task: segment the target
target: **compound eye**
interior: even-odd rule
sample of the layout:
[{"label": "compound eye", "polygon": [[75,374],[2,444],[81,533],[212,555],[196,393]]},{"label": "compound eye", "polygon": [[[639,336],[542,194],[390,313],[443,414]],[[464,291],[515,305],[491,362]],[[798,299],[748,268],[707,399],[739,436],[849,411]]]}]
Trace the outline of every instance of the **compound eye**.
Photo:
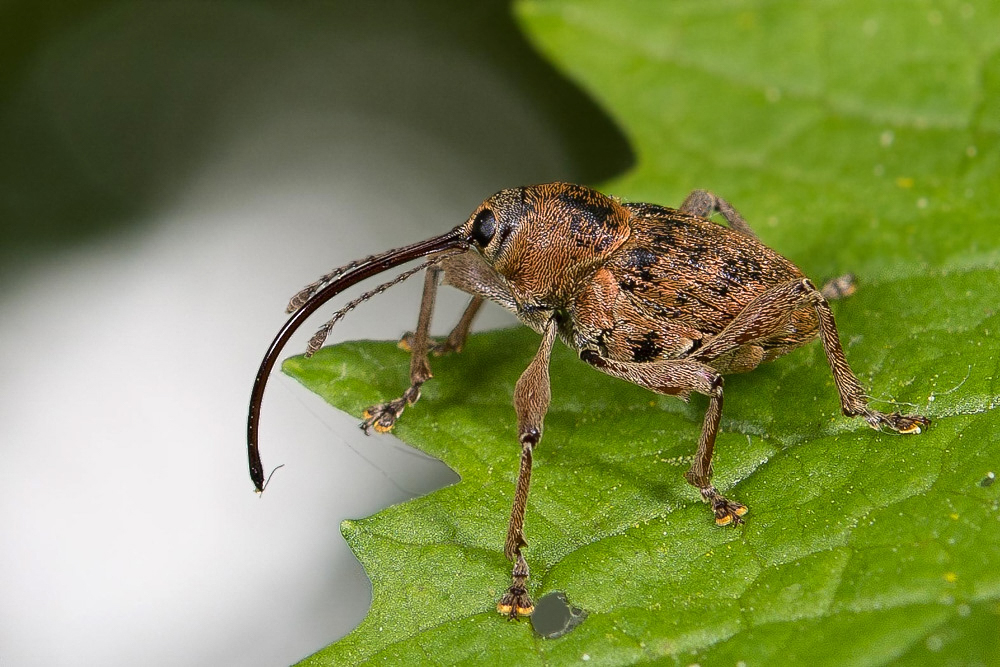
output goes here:
[{"label": "compound eye", "polygon": [[472,232],[472,239],[481,247],[485,247],[493,238],[495,234],[497,226],[497,222],[493,211],[489,209],[482,209],[473,221]]}]

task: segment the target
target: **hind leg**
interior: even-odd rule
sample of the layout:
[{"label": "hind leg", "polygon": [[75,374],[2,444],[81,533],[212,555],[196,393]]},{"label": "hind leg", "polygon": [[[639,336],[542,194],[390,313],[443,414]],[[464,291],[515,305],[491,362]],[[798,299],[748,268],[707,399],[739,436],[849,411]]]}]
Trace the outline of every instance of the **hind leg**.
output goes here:
[{"label": "hind leg", "polygon": [[[807,279],[803,278],[774,287],[753,301],[724,329],[696,352],[693,358],[709,363],[741,346],[753,344],[783,333],[791,315],[806,308],[812,309],[818,321],[818,331],[839,395],[843,414],[847,416],[861,416],[875,429],[886,426],[900,433],[917,433],[931,422],[921,415],[903,415],[899,413],[884,413],[870,408],[864,389],[848,364],[841,345],[832,312],[822,293]],[[813,337],[814,333],[795,343],[803,344]]]}]

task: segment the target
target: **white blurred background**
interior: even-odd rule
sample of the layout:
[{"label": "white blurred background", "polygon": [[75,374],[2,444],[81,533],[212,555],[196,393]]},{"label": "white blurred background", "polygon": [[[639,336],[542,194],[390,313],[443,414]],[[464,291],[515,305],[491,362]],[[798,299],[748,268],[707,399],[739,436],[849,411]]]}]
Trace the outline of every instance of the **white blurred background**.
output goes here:
[{"label": "white blurred background", "polygon": [[[249,392],[260,357],[282,322],[287,297],[325,271],[352,259],[441,233],[462,221],[482,199],[502,187],[559,179],[595,183],[628,167],[625,142],[592,104],[534,55],[509,18],[505,3],[361,3],[30,1],[0,5],[0,665],[274,665],[295,662],[346,633],[364,616],[370,599],[369,582],[340,535],[339,523],[455,481],[453,472],[388,437],[364,438],[354,416],[340,414],[280,373],[270,383],[261,426],[265,467],[286,463],[262,499],[254,495],[246,467],[244,433]],[[334,338],[395,338],[415,324],[421,279],[415,278],[356,311],[334,331]],[[452,292],[440,307],[435,330],[447,331],[466,300]],[[509,321],[495,308],[481,315],[479,329]],[[287,350],[297,354],[311,332],[308,324]]]}]

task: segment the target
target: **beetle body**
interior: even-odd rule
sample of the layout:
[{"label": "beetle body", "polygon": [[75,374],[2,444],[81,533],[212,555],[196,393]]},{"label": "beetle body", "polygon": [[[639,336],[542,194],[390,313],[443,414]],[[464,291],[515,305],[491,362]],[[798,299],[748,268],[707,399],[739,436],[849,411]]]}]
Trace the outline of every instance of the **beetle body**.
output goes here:
[{"label": "beetle body", "polygon": [[[319,306],[354,283],[409,260],[429,255],[430,260],[348,303],[310,341],[307,355],[320,347],[334,323],[355,306],[419,270],[427,268],[420,314],[415,332],[403,338],[411,352],[410,385],[399,398],[366,409],[362,429],[388,432],[406,408],[419,400],[421,386],[431,377],[428,354],[460,351],[472,321],[484,300],[495,301],[541,335],[540,350],[515,385],[514,398],[521,460],[504,551],[514,564],[511,583],[497,610],[511,618],[532,613],[523,527],[534,449],[540,440],[550,399],[548,364],[557,336],[593,368],[660,393],[686,399],[693,391],[710,397],[693,462],[685,477],[711,506],[718,525],[739,525],[748,508],[721,495],[711,482],[713,449],[723,406],[723,375],[748,371],[814,339],[821,338],[845,415],[862,417],[873,427],[914,434],[930,422],[924,416],[874,411],[846,360],[827,300],[852,289],[843,279],[819,291],[795,265],[760,242],[740,215],[727,202],[704,191],[694,191],[678,209],[639,203],[625,203],[585,187],[562,182],[503,190],[483,202],[464,223],[445,235],[337,268],[297,294],[288,306],[293,315],[275,338],[259,369],[251,401],[248,437],[251,476],[259,492],[265,487],[256,434],[266,377],[291,333]],[[442,281],[474,296],[458,324],[445,341],[435,344],[428,336],[436,291]],[[714,212],[721,213],[729,227],[708,220]]]},{"label": "beetle body", "polygon": [[[520,190],[526,200],[514,206],[513,220],[499,219],[494,242],[460,257],[443,260],[444,282],[499,303],[540,334],[550,316],[557,319],[559,336],[566,345],[581,352],[587,350],[616,361],[644,363],[660,359],[686,358],[692,355],[770,287],[805,277],[797,267],[753,237],[676,209],[646,204],[622,204],[595,191],[565,183]],[[775,326],[766,339],[748,343],[706,362],[721,373],[745,372],[817,337],[819,324],[812,308],[805,306],[787,314],[785,326]],[[505,191],[484,203],[482,210],[507,212],[512,191]]]}]

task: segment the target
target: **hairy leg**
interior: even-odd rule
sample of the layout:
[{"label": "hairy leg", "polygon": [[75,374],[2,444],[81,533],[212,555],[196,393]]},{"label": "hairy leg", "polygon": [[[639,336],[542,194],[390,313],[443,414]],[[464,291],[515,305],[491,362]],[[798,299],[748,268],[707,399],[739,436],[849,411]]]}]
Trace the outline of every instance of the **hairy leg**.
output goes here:
[{"label": "hairy leg", "polygon": [[729,202],[705,190],[693,190],[685,199],[680,208],[681,212],[707,219],[715,212],[721,213],[731,228],[736,231],[753,238],[757,238],[751,227]]},{"label": "hairy leg", "polygon": [[520,467],[505,545],[505,556],[514,563],[511,586],[497,605],[497,610],[512,620],[521,615],[530,615],[534,609],[526,584],[529,574],[528,566],[520,550],[527,545],[523,532],[525,510],[530,483],[533,449],[541,439],[544,419],[550,400],[549,362],[557,331],[556,323],[552,319],[545,330],[538,353],[518,380],[514,394],[514,404],[518,419],[518,434],[521,447]]},{"label": "hairy leg", "polygon": [[711,482],[713,452],[723,404],[723,379],[721,374],[706,364],[691,359],[666,359],[643,363],[615,361],[601,357],[596,352],[587,350],[581,353],[581,358],[603,372],[662,394],[685,396],[693,391],[709,396],[709,400],[697,449],[692,466],[685,475],[686,480],[700,491],[703,500],[711,504],[717,525],[739,525],[747,509],[744,505],[729,500],[720,494]]}]

